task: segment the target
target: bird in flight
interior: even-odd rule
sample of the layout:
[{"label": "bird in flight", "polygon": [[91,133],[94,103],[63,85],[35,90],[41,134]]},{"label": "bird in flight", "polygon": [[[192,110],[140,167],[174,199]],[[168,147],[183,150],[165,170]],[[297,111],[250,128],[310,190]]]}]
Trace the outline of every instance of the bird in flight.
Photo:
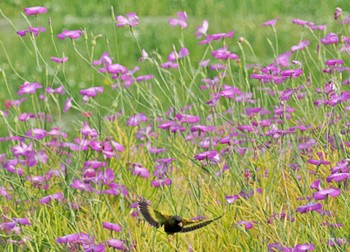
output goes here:
[{"label": "bird in flight", "polygon": [[[193,220],[185,219],[179,216],[175,215],[165,215],[154,209],[149,207],[145,199],[142,198],[138,203],[140,211],[147,222],[151,225],[157,228],[164,226],[164,230],[167,235],[172,235],[175,233],[181,233],[190,232],[208,225],[213,222],[221,218],[222,215],[213,219],[207,220]],[[153,214],[149,211],[152,210]]]}]

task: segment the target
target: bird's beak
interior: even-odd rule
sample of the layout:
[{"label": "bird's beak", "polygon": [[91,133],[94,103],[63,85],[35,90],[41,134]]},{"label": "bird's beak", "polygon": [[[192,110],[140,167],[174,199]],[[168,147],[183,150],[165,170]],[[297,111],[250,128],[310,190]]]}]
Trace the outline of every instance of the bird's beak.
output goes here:
[{"label": "bird's beak", "polygon": [[179,221],[178,226],[183,227],[183,223],[181,221],[180,223]]}]

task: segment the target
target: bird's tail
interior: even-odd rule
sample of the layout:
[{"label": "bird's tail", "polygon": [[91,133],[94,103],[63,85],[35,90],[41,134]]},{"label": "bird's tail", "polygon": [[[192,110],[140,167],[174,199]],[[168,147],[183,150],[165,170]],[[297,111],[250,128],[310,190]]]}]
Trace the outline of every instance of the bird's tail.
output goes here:
[{"label": "bird's tail", "polygon": [[221,218],[223,215],[220,216],[213,219],[201,222],[187,227],[185,227],[180,231],[181,233],[190,232],[200,228],[204,227],[217,220]]}]

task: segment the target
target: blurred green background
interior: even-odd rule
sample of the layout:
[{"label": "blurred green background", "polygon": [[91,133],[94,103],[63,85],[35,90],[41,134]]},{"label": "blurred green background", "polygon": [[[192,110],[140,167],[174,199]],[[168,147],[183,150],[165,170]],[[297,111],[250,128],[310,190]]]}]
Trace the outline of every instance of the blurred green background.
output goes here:
[{"label": "blurred green background", "polygon": [[[197,45],[197,41],[193,35],[196,27],[201,24],[203,19],[209,19],[209,33],[225,32],[234,29],[236,33],[236,38],[243,36],[251,42],[257,54],[263,58],[271,54],[271,50],[266,42],[266,36],[271,35],[271,30],[267,28],[262,28],[261,24],[266,21],[277,17],[281,18],[276,27],[279,33],[280,44],[282,45],[281,51],[290,47],[292,43],[298,42],[294,31],[297,27],[291,25],[291,18],[297,18],[312,21],[316,24],[328,24],[328,32],[334,23],[333,14],[337,6],[349,11],[350,7],[350,1],[346,0],[296,0],[292,1],[278,0],[263,1],[253,0],[192,0],[188,1],[180,0],[145,1],[133,0],[122,1],[91,0],[83,2],[71,0],[51,1],[35,1],[15,0],[13,1],[2,1],[0,6],[3,13],[13,21],[17,29],[25,29],[26,25],[21,15],[23,8],[30,6],[44,6],[48,8],[48,13],[39,16],[34,23],[47,27],[47,20],[50,16],[56,34],[65,29],[86,29],[92,33],[110,34],[114,24],[111,19],[111,7],[113,7],[115,15],[125,15],[125,13],[135,11],[140,18],[140,23],[136,30],[139,36],[141,48],[157,49],[161,52],[166,49],[166,54],[170,51],[173,44],[180,35],[175,29],[171,29],[167,22],[168,17],[175,17],[177,11],[186,11],[189,17],[188,22],[189,27],[185,31],[186,46],[191,49]],[[7,21],[1,19],[0,39],[11,48],[11,53],[16,53],[15,43],[20,43],[17,35]],[[120,48],[125,48],[125,45],[130,46],[130,41],[125,36],[120,37],[118,41]],[[138,58],[140,54],[133,55],[132,51],[123,50],[128,57],[124,60]]]},{"label": "blurred green background", "polygon": [[[15,28],[0,16],[0,38],[12,59],[25,57],[21,41],[15,31],[21,29],[25,29],[28,25],[22,16],[23,8],[31,6],[46,6],[49,12],[36,18],[28,17],[33,26],[44,26],[48,28],[48,18],[50,17],[55,34],[59,33],[64,29],[85,29],[91,34],[100,34],[108,36],[111,50],[118,49],[118,56],[123,63],[131,67],[140,56],[135,43],[130,43],[130,35],[128,29],[118,29],[115,34],[115,23],[112,19],[111,7],[113,7],[115,15],[125,15],[125,13],[135,11],[140,18],[140,24],[135,30],[141,47],[150,51],[155,49],[164,56],[168,54],[180,36],[178,29],[171,28],[167,23],[168,17],[175,17],[177,11],[186,11],[189,17],[188,22],[188,28],[184,32],[185,46],[189,48],[193,56],[202,57],[201,48],[197,46],[197,41],[193,33],[196,27],[201,24],[203,19],[209,19],[209,33],[226,32],[232,30],[236,30],[236,40],[241,36],[245,37],[252,45],[258,57],[269,62],[272,53],[266,38],[274,39],[270,27],[261,27],[262,22],[279,17],[280,19],[276,26],[279,36],[280,52],[287,50],[293,45],[300,41],[300,34],[293,31],[299,28],[291,24],[291,18],[297,18],[312,21],[316,24],[323,24],[328,23],[328,33],[336,23],[333,19],[333,14],[336,7],[340,7],[344,10],[350,10],[350,1],[346,0],[296,0],[292,1],[278,0],[263,1],[253,0],[194,0],[186,1],[174,0],[150,1],[128,0],[122,1],[90,0],[85,2],[72,0],[50,1],[39,1],[16,0],[12,1],[1,1],[0,9],[13,23]],[[49,32],[46,32],[38,42],[47,45],[51,39]],[[96,48],[96,55],[108,49],[106,44],[98,44]],[[1,64],[7,61],[1,51],[0,56]],[[59,47],[67,45],[66,41],[59,43]],[[58,47],[58,53],[62,53],[63,48]],[[31,69],[23,68],[24,72]],[[26,43],[28,38],[23,38]]]}]

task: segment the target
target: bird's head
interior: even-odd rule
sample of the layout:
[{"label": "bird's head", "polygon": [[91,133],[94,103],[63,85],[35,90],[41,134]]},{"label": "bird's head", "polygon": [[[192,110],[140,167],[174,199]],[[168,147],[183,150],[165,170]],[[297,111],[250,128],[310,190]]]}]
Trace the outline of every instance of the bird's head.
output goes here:
[{"label": "bird's head", "polygon": [[184,227],[183,226],[182,218],[179,216],[171,216],[169,221],[172,225],[176,225],[180,227]]}]

